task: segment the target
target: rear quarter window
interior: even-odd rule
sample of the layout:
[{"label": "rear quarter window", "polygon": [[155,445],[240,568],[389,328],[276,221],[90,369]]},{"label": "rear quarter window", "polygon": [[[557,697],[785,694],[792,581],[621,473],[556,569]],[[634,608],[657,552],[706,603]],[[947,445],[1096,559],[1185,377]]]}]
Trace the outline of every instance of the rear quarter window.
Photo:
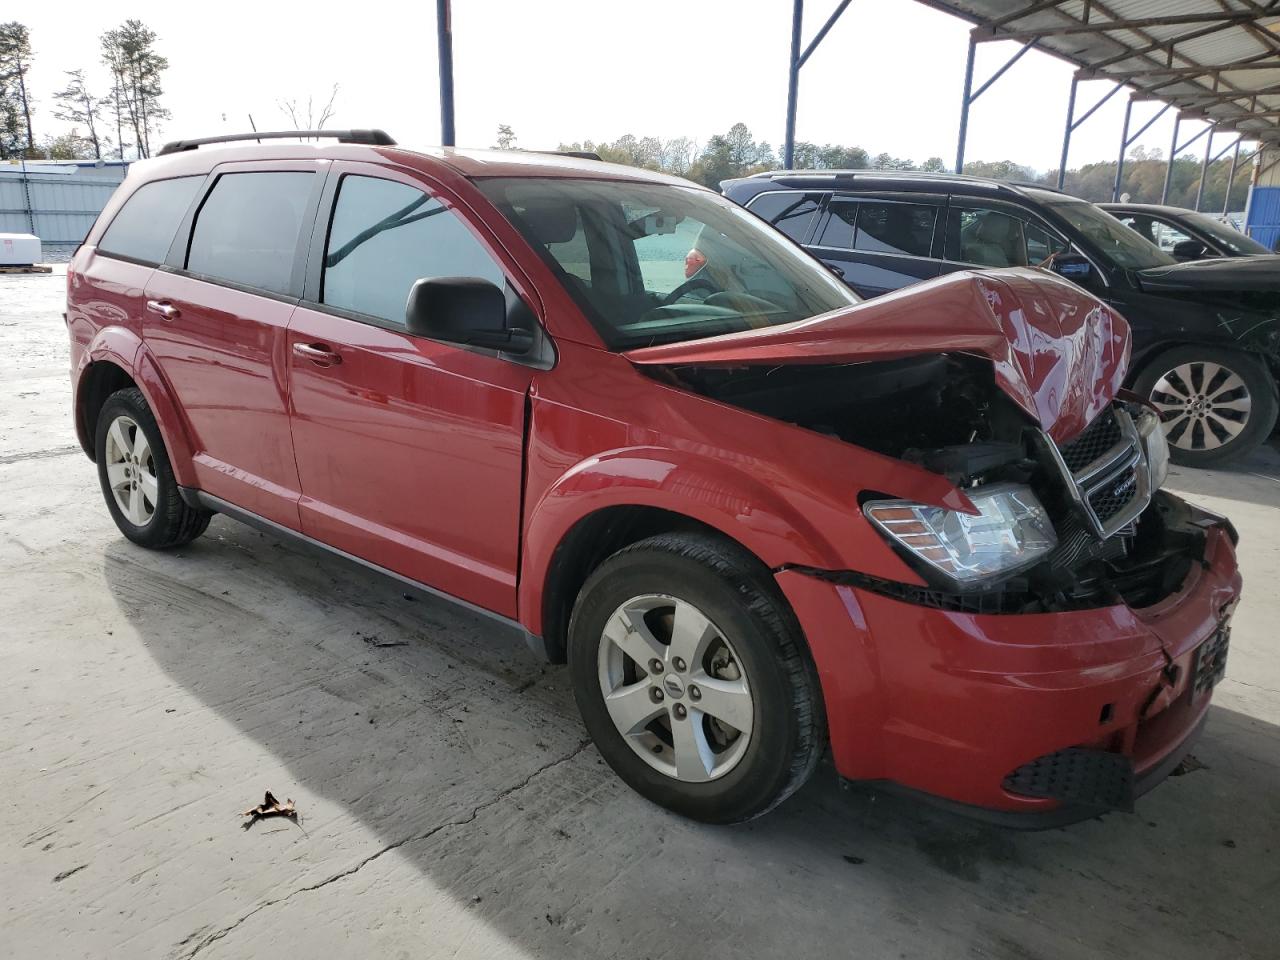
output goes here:
[{"label": "rear quarter window", "polygon": [[163,263],[180,224],[205,179],[202,175],[155,181],[144,184],[129,197],[108,226],[98,244],[100,252],[152,264]]},{"label": "rear quarter window", "polygon": [[759,195],[747,206],[750,211],[774,226],[796,242],[803,242],[820,204],[821,195],[795,192],[770,192]]}]

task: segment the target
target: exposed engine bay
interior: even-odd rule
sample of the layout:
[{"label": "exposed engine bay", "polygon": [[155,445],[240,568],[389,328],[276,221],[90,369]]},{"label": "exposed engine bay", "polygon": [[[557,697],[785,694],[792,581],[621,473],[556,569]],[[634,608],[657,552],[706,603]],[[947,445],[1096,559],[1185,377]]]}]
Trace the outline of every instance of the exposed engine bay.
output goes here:
[{"label": "exposed engine bay", "polygon": [[[1059,446],[996,385],[991,362],[963,354],[932,354],[897,360],[823,365],[677,366],[659,368],[686,389],[735,406],[819,432],[943,475],[975,500],[986,491],[1028,490],[1052,526],[1052,539],[1032,563],[1010,573],[958,581],[919,559],[940,547],[905,549],[903,545],[936,535],[919,521],[918,505],[878,498],[897,496],[894,491],[863,491],[859,504],[880,503],[899,517],[881,525],[891,546],[930,583],[928,587],[880,580],[855,571],[806,571],[814,575],[870,589],[912,602],[975,613],[1032,613],[1113,605],[1149,606],[1176,592],[1205,551],[1204,520],[1177,497],[1159,491],[1166,449],[1157,416],[1137,400],[1116,400],[1074,437]],[[895,541],[889,528],[895,524],[911,529]]]}]

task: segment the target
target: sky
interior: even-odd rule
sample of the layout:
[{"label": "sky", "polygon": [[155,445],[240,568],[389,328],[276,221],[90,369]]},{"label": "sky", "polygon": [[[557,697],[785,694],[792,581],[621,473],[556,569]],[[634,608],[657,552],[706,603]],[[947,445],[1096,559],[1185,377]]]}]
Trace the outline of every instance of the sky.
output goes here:
[{"label": "sky", "polygon": [[[512,126],[522,147],[548,150],[563,142],[612,140],[625,134],[691,138],[700,143],[740,121],[779,150],[784,137],[792,0],[453,0],[457,143],[463,146],[491,146],[499,123]],[[333,83],[340,85],[331,127],[381,127],[406,146],[440,142],[435,3],[368,0],[352,3],[223,0],[215,6],[152,0],[115,3],[64,0],[23,5],[7,13],[29,26],[36,56],[28,84],[37,101],[33,124],[37,139],[67,129],[52,117],[54,92],[64,86],[66,70],[84,67],[105,95],[107,78],[99,62],[99,35],[128,17],[140,19],[159,34],[158,49],[170,59],[163,101],[172,113],[161,140],[246,131],[251,114],[259,129],[288,128],[279,100],[326,100]],[[796,139],[856,145],[920,162],[932,155],[954,162],[969,27],[963,21],[910,0],[855,0],[802,70]],[[1058,167],[1072,66],[1033,50],[1012,67],[971,109],[966,157],[971,160],[1010,160],[1041,170]],[[1117,94],[1074,133],[1068,167],[1116,157],[1126,98]],[[1005,41],[979,45],[974,88],[1019,48]],[[806,0],[804,43],[818,30],[838,0]],[[1173,120],[1166,114],[1138,143],[1168,152]],[[1077,116],[1109,90],[1108,81],[1081,83]],[[1143,122],[1157,108],[1141,102],[1133,112]],[[1184,137],[1199,126],[1184,123]]]}]

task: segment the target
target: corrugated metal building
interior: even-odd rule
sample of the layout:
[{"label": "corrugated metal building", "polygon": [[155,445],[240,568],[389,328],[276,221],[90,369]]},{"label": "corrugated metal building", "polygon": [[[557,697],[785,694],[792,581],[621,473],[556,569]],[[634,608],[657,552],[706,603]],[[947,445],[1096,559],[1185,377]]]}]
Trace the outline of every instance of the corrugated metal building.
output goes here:
[{"label": "corrugated metal building", "polygon": [[39,237],[46,246],[77,244],[84,238],[99,213],[127,171],[128,163],[117,161],[30,161],[23,163],[0,164],[0,232],[31,233]]}]

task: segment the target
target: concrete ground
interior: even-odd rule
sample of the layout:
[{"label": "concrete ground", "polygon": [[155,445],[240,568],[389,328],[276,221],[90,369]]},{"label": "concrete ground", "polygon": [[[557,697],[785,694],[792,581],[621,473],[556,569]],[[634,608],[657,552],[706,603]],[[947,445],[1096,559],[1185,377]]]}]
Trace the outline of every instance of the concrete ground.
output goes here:
[{"label": "concrete ground", "polygon": [[[711,828],[684,821],[645,802],[619,783],[584,739],[565,675],[482,622],[341,561],[311,556],[221,517],[190,547],[162,555],[133,547],[116,533],[71,427],[61,276],[0,276],[0,881],[0,957],[384,957],[711,958],[847,956],[865,958],[1280,958],[1280,592],[1280,455],[1269,448],[1234,472],[1176,471],[1172,485],[1237,522],[1247,592],[1236,619],[1229,667],[1196,755],[1204,767],[1169,781],[1139,803],[1138,811],[1041,834],[1014,834],[957,820],[909,801],[839,791],[829,767],[773,815],[744,827]],[[243,830],[241,814],[269,791],[297,802],[300,824],[272,819]]]}]

